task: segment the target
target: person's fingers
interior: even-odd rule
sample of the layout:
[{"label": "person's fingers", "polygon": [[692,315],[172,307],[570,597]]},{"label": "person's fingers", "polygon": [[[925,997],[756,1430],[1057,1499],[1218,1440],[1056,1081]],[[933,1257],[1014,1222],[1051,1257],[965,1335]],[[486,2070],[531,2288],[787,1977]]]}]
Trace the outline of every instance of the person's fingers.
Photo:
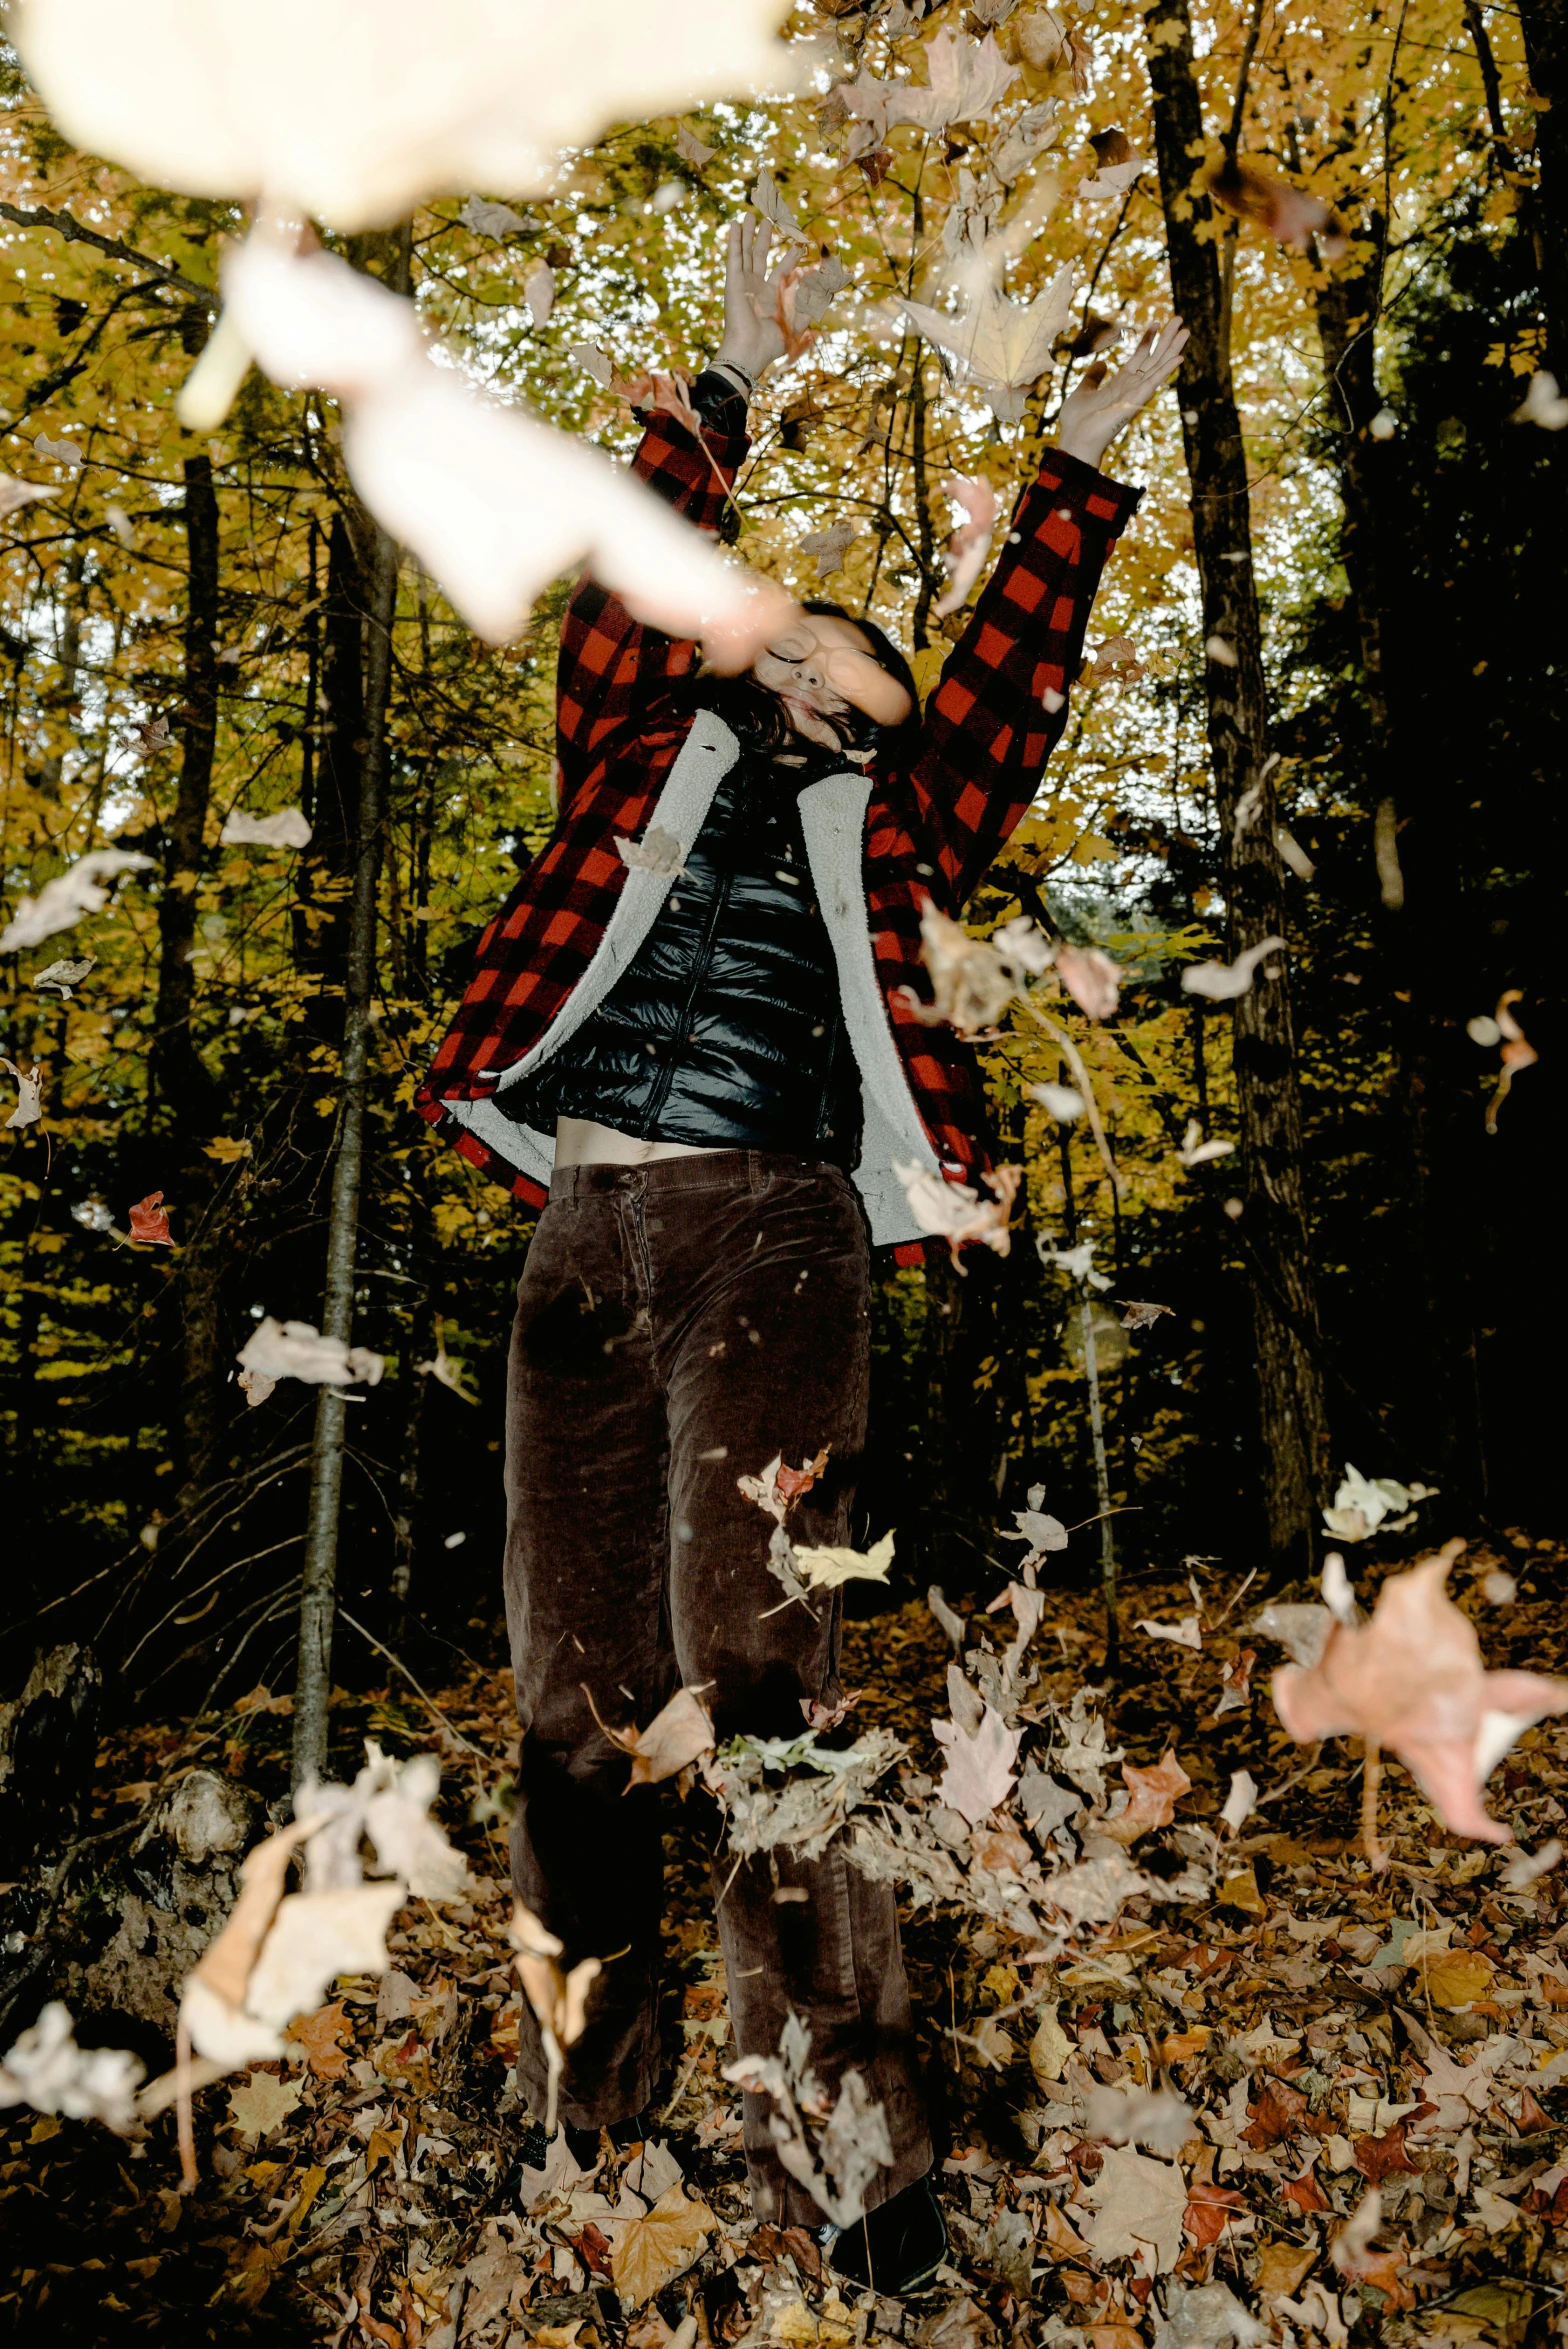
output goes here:
[{"label": "person's fingers", "polygon": [[772,224],[765,219],[759,222],[755,249],[754,262],[757,273],[765,275],[767,271],[768,261],[772,240]]}]

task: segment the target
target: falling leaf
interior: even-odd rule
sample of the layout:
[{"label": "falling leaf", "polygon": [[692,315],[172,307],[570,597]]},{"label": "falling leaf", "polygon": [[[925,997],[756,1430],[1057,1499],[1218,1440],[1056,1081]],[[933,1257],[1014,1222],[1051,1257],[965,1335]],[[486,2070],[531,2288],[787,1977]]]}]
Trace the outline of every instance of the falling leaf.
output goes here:
[{"label": "falling leaf", "polygon": [[253,1146],[249,1139],[221,1136],[203,1147],[203,1154],[222,1164],[240,1163],[253,1155]]},{"label": "falling leaf", "polygon": [[1501,1039],[1501,1073],[1487,1108],[1486,1131],[1496,1133],[1498,1112],[1511,1087],[1514,1076],[1536,1063],[1538,1055],[1526,1038],[1509,1007],[1521,998],[1521,990],[1506,991],[1498,1003],[1495,1022]]},{"label": "falling leaf", "polygon": [[18,1098],[12,1113],[5,1121],[5,1129],[21,1128],[42,1120],[41,1094],[45,1073],[43,1064],[36,1064],[28,1070],[6,1058],[0,1058],[0,1067],[17,1080]]},{"label": "falling leaf", "polygon": [[1182,1146],[1177,1153],[1180,1163],[1190,1169],[1232,1154],[1237,1146],[1233,1141],[1222,1139],[1203,1140],[1201,1128],[1195,1119],[1187,1124]]},{"label": "falling leaf", "polygon": [[0,520],[34,502],[46,500],[57,494],[52,485],[38,485],[25,482],[0,470]]},{"label": "falling leaf", "polygon": [[712,1748],[715,1741],[712,1721],[696,1690],[682,1687],[644,1729],[616,1730],[599,1721],[602,1733],[631,1759],[631,1770],[624,1793],[636,1786],[657,1783],[680,1772],[701,1753]]},{"label": "falling leaf", "polygon": [[65,2005],[53,2000],[43,2007],[35,2024],[24,2030],[0,2059],[0,2109],[25,2104],[38,2113],[101,2121],[120,2134],[131,2130],[136,2123],[135,2092],[145,2068],[135,2054],[113,2048],[83,2049],[75,2043],[73,2018]]},{"label": "falling leaf", "polygon": [[1287,1665],[1274,1674],[1273,1698],[1282,1723],[1299,1742],[1350,1733],[1399,1754],[1450,1831],[1488,1842],[1509,1842],[1511,1830],[1485,1813],[1480,1792],[1493,1769],[1524,1729],[1548,1714],[1568,1711],[1568,1681],[1484,1669],[1474,1627],[1446,1594],[1445,1583],[1460,1544],[1449,1544],[1444,1551],[1384,1583],[1371,1622],[1353,1629],[1333,1622],[1320,1662],[1309,1670]]},{"label": "falling leaf", "polygon": [[1155,1302],[1119,1299],[1115,1301],[1124,1307],[1122,1326],[1133,1331],[1153,1327],[1162,1315],[1173,1316],[1173,1309],[1163,1304]]},{"label": "falling leaf", "polygon": [[1138,1835],[1173,1822],[1175,1803],[1191,1789],[1192,1782],[1177,1760],[1174,1750],[1168,1750],[1159,1763],[1146,1768],[1124,1762],[1121,1773],[1131,1793],[1126,1810],[1101,1823],[1101,1831],[1117,1842],[1130,1844]]},{"label": "falling leaf", "polygon": [[1405,1486],[1392,1479],[1364,1479],[1352,1464],[1347,1463],[1345,1475],[1337,1488],[1333,1507],[1322,1511],[1327,1530],[1341,1540],[1356,1542],[1364,1539],[1382,1523],[1409,1509],[1412,1502],[1434,1496],[1436,1489],[1417,1484]]},{"label": "falling leaf", "polygon": [[984,567],[1000,509],[993,486],[982,477],[953,476],[944,483],[944,491],[963,507],[967,519],[950,536],[945,557],[950,582],[942,598],[934,606],[935,615],[942,618],[960,609]]},{"label": "falling leaf", "polygon": [[545,261],[538,261],[529,270],[524,281],[524,297],[528,306],[532,325],[538,331],[547,325],[554,305],[556,286],[555,274]]},{"label": "falling leaf", "polygon": [[137,544],[135,530],[128,515],[118,504],[105,503],[104,516],[120,545],[127,551],[134,552]]},{"label": "falling leaf", "polygon": [[1181,972],[1181,984],[1187,992],[1215,1000],[1238,998],[1250,990],[1256,969],[1270,953],[1286,951],[1286,940],[1276,937],[1269,937],[1239,954],[1233,963],[1207,962],[1189,965]]},{"label": "falling leaf", "polygon": [[1135,1627],[1153,1638],[1168,1641],[1199,1652],[1203,1644],[1200,1618],[1194,1614],[1175,1623],[1163,1623],[1149,1619],[1139,1619]]},{"label": "falling leaf", "polygon": [[15,915],[0,936],[0,955],[39,945],[44,939],[74,924],[81,916],[99,911],[108,901],[109,890],[100,884],[126,872],[151,869],[154,859],[138,852],[113,849],[91,852],[47,883],[37,899],[24,895]]},{"label": "falling leaf", "polygon": [[943,30],[925,47],[928,87],[899,84],[889,85],[885,108],[887,124],[910,123],[931,132],[946,130],[953,122],[974,120],[987,115],[1015,79],[1018,70],[1002,54],[992,33],[977,41]]},{"label": "falling leaf", "polygon": [[32,977],[31,983],[35,991],[57,991],[63,999],[70,999],[74,989],[95,967],[96,957],[89,956],[75,959],[65,958],[58,959]]},{"label": "falling leaf", "polygon": [[1111,2148],[1105,2155],[1100,2172],[1088,2191],[1096,2213],[1087,2237],[1099,2261],[1142,2257],[1146,2269],[1155,2274],[1168,2273],[1180,2256],[1188,2192],[1180,2167],[1174,2163],[1156,2160],[1131,2148]]},{"label": "falling leaf", "polygon": [[267,2138],[279,2128],[300,2103],[303,2093],[303,2080],[282,2078],[265,2071],[255,2071],[229,2094],[228,2121],[246,2140]]},{"label": "falling leaf", "polygon": [[1209,660],[1222,667],[1234,669],[1238,666],[1238,656],[1234,647],[1229,640],[1217,634],[1212,634],[1205,641],[1205,652]]},{"label": "falling leaf", "polygon": [[1235,1659],[1223,1665],[1221,1674],[1222,1688],[1214,1708],[1215,1719],[1221,1718],[1230,1711],[1243,1709],[1251,1702],[1250,1673],[1256,1661],[1256,1652],[1249,1648],[1241,1651]]},{"label": "falling leaf", "polygon": [[39,433],[33,444],[39,455],[47,459],[78,469],[83,461],[84,453],[79,445],[65,438],[56,440]]},{"label": "falling leaf", "polygon": [[678,127],[675,140],[676,151],[683,161],[696,170],[701,170],[717,155],[718,149],[705,144],[683,121]]},{"label": "falling leaf", "polygon": [[153,756],[167,747],[171,739],[170,721],[166,715],[160,715],[154,719],[133,728],[129,739],[143,756]]},{"label": "falling leaf", "polygon": [[529,225],[525,218],[507,205],[477,197],[470,197],[464,206],[460,217],[463,224],[476,233],[497,239],[525,230]]},{"label": "falling leaf", "polygon": [[742,667],[795,610],[779,589],[732,564],[642,485],[597,451],[481,394],[457,366],[442,366],[430,352],[415,307],[325,250],[302,252],[262,225],[224,259],[224,287],[237,328],[268,373],[287,388],[327,390],[343,402],[342,450],[356,489],[391,536],[416,556],[470,625],[490,642],[505,642],[525,628],[540,588],[580,561],[639,618],[670,633],[701,637],[718,668]]},{"label": "falling leaf", "polygon": [[799,246],[807,243],[806,232],[784,198],[769,168],[764,165],[747,199],[760,218],[767,220],[788,243]]},{"label": "falling leaf", "polygon": [[89,1198],[73,1204],[70,1211],[73,1219],[84,1228],[96,1232],[107,1232],[114,1229],[113,1212],[104,1201],[96,1197]]},{"label": "falling leaf", "polygon": [[1094,656],[1095,682],[1099,683],[1104,678],[1115,680],[1135,678],[1143,673],[1144,665],[1134,643],[1128,637],[1107,637],[1096,649]]},{"label": "falling leaf", "polygon": [[836,297],[852,283],[849,272],[836,256],[829,256],[815,267],[788,274],[786,306],[786,331],[798,335],[823,320]]},{"label": "falling leaf", "polygon": [[1120,2145],[1133,2143],[1174,2155],[1197,2133],[1197,2115],[1182,2097],[1169,2090],[1122,2089],[1114,2086],[1092,2089],[1086,2109],[1084,2134],[1097,2141]]},{"label": "falling leaf", "polygon": [[320,11],[305,0],[277,0],[264,25],[243,8],[217,17],[199,0],[150,18],[100,0],[32,0],[18,32],[32,82],[65,137],[155,186],[311,215],[349,232],[393,223],[432,198],[487,183],[527,194],[549,187],[562,147],[590,145],[613,126],[701,100],[790,85],[790,53],[772,38],[779,16],[771,0],[692,0],[652,10],[621,0],[582,0],[578,6],[496,9],[460,0],[433,17],[412,9],[400,18],[372,0],[338,0],[326,39]]},{"label": "falling leaf", "polygon": [[892,1170],[903,1185],[911,1215],[922,1230],[947,1238],[953,1260],[957,1264],[959,1247],[966,1243],[984,1245],[1005,1256],[1012,1245],[1007,1221],[1024,1171],[1015,1165],[988,1170],[981,1177],[994,1196],[984,1201],[970,1186],[948,1182],[938,1172],[896,1162]]},{"label": "falling leaf", "polygon": [[1539,370],[1532,375],[1525,400],[1514,416],[1515,421],[1528,421],[1555,433],[1568,425],[1568,398],[1560,394],[1557,377],[1548,370]]},{"label": "falling leaf", "polygon": [[312,827],[300,810],[291,808],[265,818],[256,818],[237,811],[227,817],[220,833],[220,843],[224,845],[256,845],[304,849],[312,839]]},{"label": "falling leaf", "polygon": [[1148,159],[1137,152],[1125,134],[1120,129],[1112,129],[1105,132],[1091,135],[1089,142],[1096,156],[1096,173],[1080,182],[1077,195],[1095,199],[1122,196],[1147,166]]},{"label": "falling leaf", "polygon": [[309,1384],[378,1384],[384,1367],[383,1358],[366,1348],[348,1346],[344,1340],[319,1333],[313,1325],[295,1319],[280,1324],[269,1315],[262,1320],[237,1357],[242,1369],[257,1371],[272,1379],[295,1378]]},{"label": "falling leaf", "polygon": [[683,2183],[673,2184],[646,2213],[617,2229],[611,2257],[611,2275],[624,2309],[641,2308],[693,2265],[718,2223],[706,2203],[689,2195]]},{"label": "falling leaf", "polygon": [[254,1370],[244,1370],[240,1374],[237,1382],[241,1390],[245,1394],[248,1408],[253,1408],[265,1402],[275,1390],[278,1380]]},{"label": "falling leaf", "polygon": [[1237,1833],[1256,1808],[1259,1789],[1250,1772],[1242,1770],[1232,1773],[1227,1798],[1220,1815],[1223,1822],[1233,1833]]},{"label": "falling leaf", "polygon": [[1023,1732],[1008,1728],[1001,1714],[990,1703],[985,1705],[976,1731],[969,1736],[953,1718],[933,1722],[933,1734],[946,1751],[946,1762],[939,1789],[940,1800],[971,1824],[977,1823],[1005,1800],[1015,1782],[1014,1768]]},{"label": "falling leaf", "polygon": [[128,1209],[129,1234],[132,1241],[142,1244],[173,1246],[169,1223],[169,1211],[161,1205],[165,1194],[160,1190],[151,1193]]},{"label": "falling leaf", "polygon": [[825,528],[806,535],[799,542],[800,552],[814,560],[819,578],[826,578],[842,566],[844,558],[857,535],[855,524],[846,520],[840,520]]},{"label": "falling leaf", "polygon": [[1064,941],[1056,953],[1055,968],[1064,985],[1083,1011],[1092,1019],[1103,1021],[1113,1016],[1118,1008],[1121,968],[1098,948],[1080,948]]},{"label": "falling leaf", "polygon": [[963,316],[953,316],[907,300],[899,306],[926,338],[962,361],[1000,422],[1016,422],[1023,416],[1027,391],[1050,366],[1052,349],[1071,313],[1074,273],[1068,263],[1030,304],[1016,304],[992,285],[972,291]]},{"label": "falling leaf", "polygon": [[900,990],[900,998],[912,1015],[926,1024],[950,1023],[965,1040],[991,1029],[1017,992],[1015,977],[994,945],[975,939],[965,927],[944,914],[927,898],[921,903],[921,958],[932,979],[932,1002],[927,1006],[908,988]]},{"label": "falling leaf", "polygon": [[662,878],[680,876],[684,871],[684,847],[676,836],[656,826],[647,832],[641,841],[615,834],[615,844],[623,862],[629,868],[649,871]]},{"label": "falling leaf", "polygon": [[1349,242],[1328,206],[1319,199],[1276,178],[1248,160],[1231,155],[1209,173],[1206,184],[1211,198],[1225,209],[1259,227],[1284,245],[1303,245],[1315,237],[1325,260],[1342,259]]},{"label": "falling leaf", "polygon": [[833,1589],[850,1580],[886,1581],[894,1553],[894,1533],[891,1529],[867,1554],[842,1546],[793,1547],[792,1556],[803,1580],[810,1588]]},{"label": "falling leaf", "polygon": [[1051,1116],[1063,1123],[1070,1123],[1083,1114],[1086,1106],[1083,1095],[1074,1087],[1053,1083],[1029,1085],[1026,1090],[1045,1107]]}]

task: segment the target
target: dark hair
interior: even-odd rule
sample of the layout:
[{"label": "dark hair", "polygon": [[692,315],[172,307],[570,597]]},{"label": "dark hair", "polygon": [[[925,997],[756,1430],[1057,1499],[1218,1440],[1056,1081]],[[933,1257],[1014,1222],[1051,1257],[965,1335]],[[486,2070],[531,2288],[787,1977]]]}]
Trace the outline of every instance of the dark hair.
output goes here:
[{"label": "dark hair", "polygon": [[[826,719],[846,749],[884,751],[917,725],[921,708],[913,673],[900,649],[876,623],[826,599],[811,599],[801,605],[808,614],[836,617],[861,632],[879,666],[903,688],[910,701],[910,716],[898,726],[881,726],[856,709]],[[713,709],[746,745],[779,749],[799,742],[778,697],[747,674],[726,678],[705,675],[690,681],[688,690],[701,706]]]}]

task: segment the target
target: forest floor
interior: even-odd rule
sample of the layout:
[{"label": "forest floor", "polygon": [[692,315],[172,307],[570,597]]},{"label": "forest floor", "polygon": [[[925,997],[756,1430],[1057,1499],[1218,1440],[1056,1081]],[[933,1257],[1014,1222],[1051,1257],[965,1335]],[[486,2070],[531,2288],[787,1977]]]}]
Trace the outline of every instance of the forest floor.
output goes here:
[{"label": "forest floor", "polygon": [[[1568,2250],[1568,1915],[1561,1869],[1520,1885],[1516,1858],[1443,1832],[1398,1765],[1385,1770],[1381,1828],[1392,1865],[1375,1874],[1362,1850],[1360,1753],[1341,1741],[1304,1757],[1276,1726],[1262,1673],[1249,1701],[1215,1718],[1221,1668],[1243,1644],[1217,1630],[1198,1655],[1130,1627],[1191,1610],[1182,1575],[1140,1581],[1125,1607],[1127,1660],[1106,1721],[1133,1764],[1153,1765],[1173,1746],[1194,1783],[1180,1815],[1213,1820],[1234,1770],[1250,1768],[1263,1793],[1211,1904],[1135,1903],[1084,1962],[1030,1968],[1025,1945],[975,1917],[916,1910],[905,1942],[936,2119],[951,2258],[933,2291],[903,2303],[836,2289],[808,2235],[754,2224],[745,2187],[723,1981],[708,1891],[705,1803],[670,1801],[667,1939],[671,2069],[652,2145],[584,2177],[540,2176],[524,2214],[504,2194],[524,2118],[508,2079],[518,2026],[499,1788],[513,1734],[506,1676],[479,1669],[430,1694],[445,1724],[401,1685],[339,1705],[335,1740],[374,1735],[395,1751],[444,1746],[443,1822],[468,1853],[476,1882],[460,1906],[414,1902],[395,1919],[387,1976],[340,1979],[330,2003],[295,2027],[302,2064],[258,2066],[196,2097],[197,2189],[182,2196],[172,2114],[129,2143],[93,2124],[13,2112],[0,2118],[0,2220],[8,2246],[0,2322],[29,2341],[236,2340],[612,2349],[754,2342],[817,2349],[899,2340],[934,2349],[1083,2342],[1090,2349],[1204,2349],[1213,2341],[1518,2344],[1561,2337]],[[273,1804],[286,1788],[288,1719],[254,1695],[198,1744],[175,1726],[117,1737],[102,1757],[101,1817],[196,1767],[222,1768]],[[843,1679],[864,1689],[857,1719],[893,1728],[929,1770],[950,1647],[923,1602],[849,1626]],[[1562,1657],[1561,1552],[1469,1551],[1453,1580],[1492,1664],[1550,1669]],[[1530,1732],[1491,1782],[1491,1803],[1533,1850],[1563,1827],[1568,1796],[1568,1723]],[[1094,2089],[1161,2082],[1187,2102],[1185,2139],[1157,2161],[1086,2131]],[[595,2213],[639,2213],[681,2179],[687,2196],[667,2241],[648,2223],[653,2275],[699,2257],[638,2307],[622,2308]],[[1044,1693],[1063,1701],[1097,1674],[1103,1643],[1095,1599],[1056,1592],[1035,1650]],[[1332,2241],[1377,2184],[1382,2230],[1336,2265]],[[1519,1582],[1512,1605],[1485,1604],[1482,1578],[1504,1564]]]}]

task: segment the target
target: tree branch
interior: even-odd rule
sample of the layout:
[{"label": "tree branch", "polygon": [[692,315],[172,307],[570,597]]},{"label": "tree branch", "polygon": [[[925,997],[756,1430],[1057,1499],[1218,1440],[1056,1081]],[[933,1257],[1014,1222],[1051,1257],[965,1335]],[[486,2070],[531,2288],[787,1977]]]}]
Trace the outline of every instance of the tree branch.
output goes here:
[{"label": "tree branch", "polygon": [[216,288],[189,279],[166,263],[161,263],[125,243],[82,224],[69,214],[44,207],[22,207],[0,200],[0,218],[22,228],[46,228],[59,234],[68,242],[85,242],[113,258],[150,272],[161,281],[215,309],[218,299]]}]

